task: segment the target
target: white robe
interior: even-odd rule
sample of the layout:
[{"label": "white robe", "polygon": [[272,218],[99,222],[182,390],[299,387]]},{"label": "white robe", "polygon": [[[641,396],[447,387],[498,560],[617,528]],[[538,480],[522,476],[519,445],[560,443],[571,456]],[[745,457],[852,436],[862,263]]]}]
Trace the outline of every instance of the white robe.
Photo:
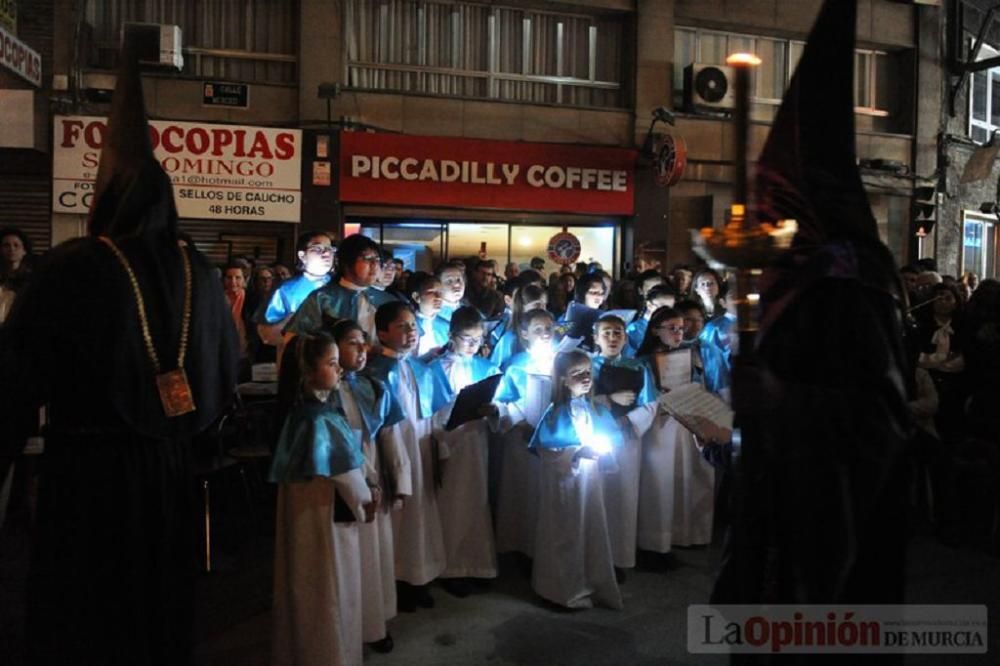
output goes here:
[{"label": "white robe", "polygon": [[622,432],[624,444],[616,453],[619,472],[604,475],[604,497],[615,567],[630,568],[635,567],[642,450],[642,437],[650,428],[656,415],[657,403],[653,402],[630,410],[626,415],[638,437],[632,437],[628,431]]},{"label": "white robe", "polygon": [[[276,666],[321,666],[342,665],[355,666],[362,661],[363,643],[361,614],[356,611],[361,603],[361,567],[359,555],[359,530],[364,518],[363,506],[372,499],[360,468],[332,478],[319,477],[303,482],[281,484],[278,491],[274,588],[272,662]],[[335,491],[350,506],[359,522],[339,523],[333,522]]]},{"label": "white robe", "polygon": [[[437,500],[446,555],[446,568],[441,576],[445,578],[465,577],[484,578],[495,578],[497,574],[496,549],[493,532],[488,493],[489,429],[485,418],[466,423],[445,435],[449,456]],[[446,356],[442,363],[455,394],[473,382],[468,368]],[[450,409],[441,417],[445,422]]]},{"label": "white robe", "polygon": [[701,457],[692,434],[669,415],[659,414],[646,435],[643,448],[638,523],[638,548],[661,553],[670,553],[672,546],[704,545],[711,542],[714,507],[715,472],[711,465]]},{"label": "white robe", "polygon": [[551,400],[551,380],[547,375],[529,374],[527,381],[527,395],[512,403],[501,405],[500,429],[506,431],[502,438],[501,465],[496,516],[496,545],[499,552],[519,552],[530,557],[534,557],[539,492],[540,466],[539,458],[528,451],[528,445],[533,431]]},{"label": "white robe", "polygon": [[590,608],[595,602],[619,610],[623,605],[621,594],[616,582],[604,505],[602,473],[596,460],[582,459],[574,469],[571,461],[579,446],[556,450],[540,449],[541,469],[539,508],[532,579],[533,590],[545,599],[570,608]]},{"label": "white robe", "polygon": [[[373,522],[359,525],[359,540],[361,563],[361,604],[364,642],[369,643],[384,639],[387,634],[386,622],[396,616],[397,606],[395,583],[392,530],[390,513],[386,510],[393,500],[383,494],[381,505]],[[349,385],[345,381],[340,388],[345,415],[352,429],[359,433],[365,459],[365,477],[371,485],[380,483],[378,448],[368,432]]]},{"label": "white robe", "polygon": [[[410,475],[408,479],[399,479],[398,493],[406,496],[402,508],[391,513],[394,548],[394,574],[396,579],[413,585],[425,585],[441,575],[446,565],[444,546],[433,475],[434,468],[432,439],[435,428],[435,418],[419,419],[419,405],[414,377],[407,363],[400,361],[399,366],[401,379],[396,397],[406,417],[403,421],[381,431],[379,437],[386,437],[390,448],[404,449],[410,462]],[[448,454],[446,441],[440,440],[439,457],[446,458]]]}]

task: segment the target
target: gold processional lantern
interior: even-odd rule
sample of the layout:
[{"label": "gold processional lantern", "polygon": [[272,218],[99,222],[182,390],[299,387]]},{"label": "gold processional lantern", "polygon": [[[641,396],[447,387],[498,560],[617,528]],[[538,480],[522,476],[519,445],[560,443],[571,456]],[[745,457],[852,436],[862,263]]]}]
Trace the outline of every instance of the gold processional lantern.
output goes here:
[{"label": "gold processional lantern", "polygon": [[692,230],[693,251],[712,266],[733,269],[737,278],[736,291],[737,327],[740,332],[753,333],[757,327],[754,310],[760,298],[754,284],[766,265],[790,245],[797,229],[795,220],[784,220],[774,224],[757,220],[750,197],[748,152],[749,132],[749,96],[751,68],[761,64],[761,59],[754,54],[738,53],[729,56],[725,62],[735,71],[734,149],[734,200],[730,208],[730,218],[721,231],[711,228]]}]

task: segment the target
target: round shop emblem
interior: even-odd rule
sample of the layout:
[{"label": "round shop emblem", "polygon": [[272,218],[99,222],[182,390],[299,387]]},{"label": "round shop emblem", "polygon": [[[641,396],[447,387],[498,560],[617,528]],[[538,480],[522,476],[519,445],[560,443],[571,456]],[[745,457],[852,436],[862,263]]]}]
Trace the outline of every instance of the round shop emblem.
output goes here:
[{"label": "round shop emblem", "polygon": [[547,250],[548,257],[554,262],[561,265],[566,265],[574,263],[579,259],[581,252],[581,247],[579,239],[573,234],[566,232],[560,232],[551,237],[548,243]]},{"label": "round shop emblem", "polygon": [[682,178],[686,164],[687,152],[686,142],[683,138],[666,135],[663,140],[658,150],[655,165],[658,184],[664,187],[669,187],[674,185]]}]

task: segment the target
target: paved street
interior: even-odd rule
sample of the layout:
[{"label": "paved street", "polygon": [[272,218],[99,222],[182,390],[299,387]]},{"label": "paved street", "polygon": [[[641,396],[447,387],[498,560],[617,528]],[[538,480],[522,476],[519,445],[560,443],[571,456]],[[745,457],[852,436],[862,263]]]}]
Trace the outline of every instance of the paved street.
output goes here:
[{"label": "paved street", "polygon": [[[397,617],[390,625],[397,646],[391,655],[367,654],[366,663],[375,666],[439,664],[512,666],[516,665],[607,664],[726,664],[725,657],[688,655],[685,643],[686,606],[705,601],[711,587],[719,548],[677,551],[677,567],[663,572],[648,567],[631,573],[622,588],[625,601],[624,611],[595,610],[566,612],[542,604],[534,595],[517,559],[501,559],[501,575],[488,593],[457,599],[434,586],[435,608]],[[197,663],[201,666],[262,666],[269,663],[270,610],[273,520],[266,513],[250,520],[241,501],[228,506],[222,501],[216,516],[215,572],[199,578]],[[994,619],[1000,611],[1000,559],[987,556],[980,547],[947,548],[923,535],[912,539],[907,560],[909,603],[987,603]],[[23,647],[20,637],[27,549],[16,519],[5,527],[0,547],[0,652],[4,666],[23,664]],[[990,653],[983,657],[910,656],[908,666],[1000,664],[1000,632],[995,618],[990,628]],[[266,507],[271,500],[270,488],[259,504]]]},{"label": "paved street", "polygon": [[[720,548],[678,550],[676,568],[660,572],[649,568],[630,573],[623,587],[625,610],[560,611],[538,602],[516,559],[501,559],[501,575],[488,593],[457,600],[438,587],[433,588],[436,608],[398,616],[390,625],[396,646],[391,655],[367,654],[365,663],[375,666],[426,664],[474,665],[645,664],[726,664],[726,657],[691,655],[686,651],[686,610],[689,604],[705,602],[711,588]],[[201,612],[213,613],[213,605],[228,611],[203,619],[197,662],[202,666],[255,666],[268,664],[269,633],[267,547],[262,543],[243,545],[241,560],[226,560],[223,572],[202,579]],[[986,603],[994,617],[1000,612],[1000,559],[988,557],[982,550],[971,548],[950,549],[922,535],[910,541],[907,596],[911,603]],[[907,665],[926,666],[1000,663],[1000,631],[996,621],[991,622],[991,653],[983,657],[954,657],[912,656]]]}]

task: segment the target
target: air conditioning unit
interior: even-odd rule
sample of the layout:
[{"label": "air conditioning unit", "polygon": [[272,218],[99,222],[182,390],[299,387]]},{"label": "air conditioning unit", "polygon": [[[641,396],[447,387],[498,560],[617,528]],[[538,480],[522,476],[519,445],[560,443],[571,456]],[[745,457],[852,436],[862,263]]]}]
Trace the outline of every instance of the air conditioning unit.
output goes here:
[{"label": "air conditioning unit", "polygon": [[175,25],[144,23],[124,23],[122,29],[122,44],[126,38],[134,39],[139,49],[139,63],[149,66],[173,68],[179,70],[183,70],[182,37],[182,32],[179,26]]},{"label": "air conditioning unit", "polygon": [[684,69],[684,91],[685,107],[689,110],[705,109],[712,110],[727,110],[735,108],[734,71],[732,67],[697,63],[692,63]]}]

